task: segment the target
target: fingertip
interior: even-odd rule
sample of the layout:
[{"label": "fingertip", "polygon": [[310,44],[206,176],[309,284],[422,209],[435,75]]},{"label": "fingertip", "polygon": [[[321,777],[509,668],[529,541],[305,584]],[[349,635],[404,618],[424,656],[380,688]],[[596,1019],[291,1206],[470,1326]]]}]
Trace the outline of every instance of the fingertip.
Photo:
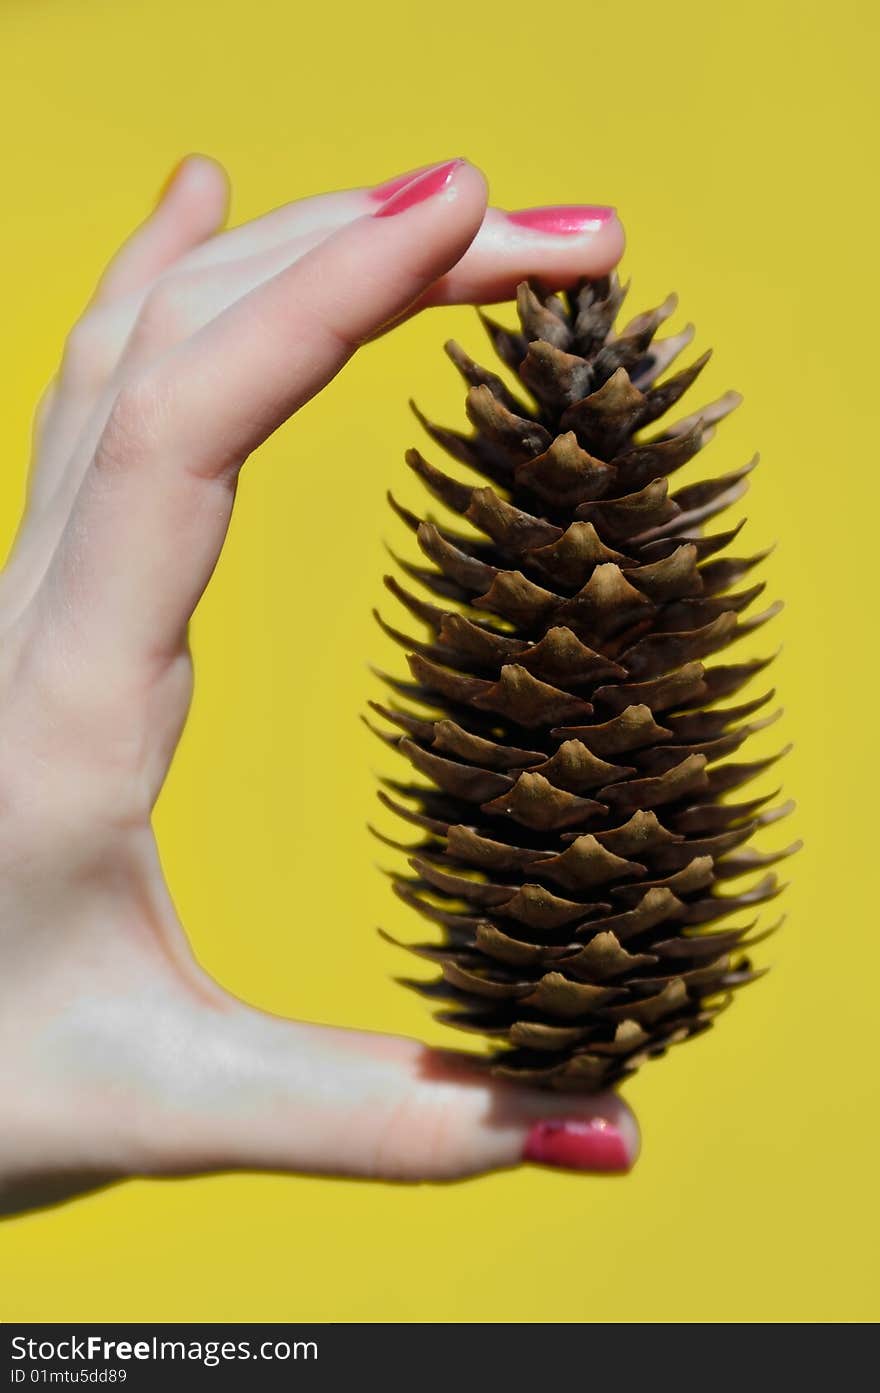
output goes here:
[{"label": "fingertip", "polygon": [[214,157],[198,152],[191,152],[183,157],[173,168],[163,184],[156,204],[157,210],[167,206],[185,204],[191,206],[195,205],[213,225],[224,222],[228,211],[231,187],[229,176],[224,166]]},{"label": "fingertip", "polygon": [[578,1119],[550,1120],[537,1123],[530,1129],[523,1152],[523,1161],[549,1167],[592,1174],[626,1174],[631,1164],[623,1139],[617,1129],[602,1118],[584,1120]]},{"label": "fingertip", "polygon": [[586,204],[539,207],[510,212],[492,208],[485,227],[501,253],[514,262],[533,267],[536,275],[561,289],[584,275],[597,276],[606,274],[619,262],[625,247],[625,232],[617,209],[612,206]]},{"label": "fingertip", "polygon": [[623,1138],[628,1160],[627,1170],[631,1170],[636,1164],[640,1158],[642,1146],[641,1130],[636,1116],[626,1103],[618,1095],[614,1095],[618,1108],[616,1115],[616,1125]]},{"label": "fingertip", "polygon": [[466,159],[462,171],[461,176],[465,187],[476,201],[481,204],[484,212],[488,208],[489,192],[489,185],[487,177],[480,166]]},{"label": "fingertip", "polygon": [[626,248],[626,232],[619,214],[615,208],[612,216],[602,228],[594,246],[595,260],[595,267],[593,274],[599,275],[608,274],[620,261]]},{"label": "fingertip", "polygon": [[204,186],[209,184],[212,188],[228,193],[230,186],[230,177],[225,167],[220,160],[213,156],[200,152],[192,152],[187,159],[188,176],[193,180],[197,180]]},{"label": "fingertip", "polygon": [[[626,1174],[634,1167],[640,1152],[640,1132],[633,1113],[618,1093],[568,1094],[516,1084],[513,1080],[489,1077],[477,1058],[425,1049],[415,1061],[414,1072],[421,1085],[418,1094],[422,1119],[436,1109],[442,1113],[444,1126],[427,1128],[432,1140],[432,1157],[409,1154],[413,1139],[398,1132],[398,1148],[415,1174],[451,1179],[531,1164],[595,1174]],[[407,1131],[421,1131],[412,1125],[419,1112],[409,1113]]]},{"label": "fingertip", "polygon": [[489,186],[487,177],[480,167],[464,159],[456,175],[455,186],[455,204],[467,226],[470,238],[469,246],[478,234],[485,218],[489,203]]},{"label": "fingertip", "polygon": [[376,205],[380,205],[386,202],[395,194],[435,166],[429,163],[417,166],[374,185],[367,187],[366,192],[367,198]]},{"label": "fingertip", "polygon": [[404,214],[422,216],[426,213],[444,212],[451,208],[457,213],[469,215],[476,231],[485,213],[488,199],[488,185],[483,171],[463,157],[456,157],[424,168],[407,178],[391,181],[372,213],[374,219],[397,218]]},{"label": "fingertip", "polygon": [[[459,263],[431,289],[422,304],[488,304],[513,299],[520,280],[534,278],[549,290],[567,290],[585,277],[601,277],[614,269],[623,255],[626,240],[623,225],[615,209],[584,205],[555,209],[522,210],[523,221],[515,221],[503,210],[492,206],[485,212],[477,235]],[[565,220],[553,217],[561,211],[569,215]],[[549,215],[541,226],[540,213]]]},{"label": "fingertip", "polygon": [[629,1174],[640,1154],[640,1133],[635,1117],[617,1095],[605,1095],[589,1100],[589,1107],[572,1110],[571,1115],[539,1118],[532,1123],[525,1136],[522,1155],[523,1162],[594,1174]]}]

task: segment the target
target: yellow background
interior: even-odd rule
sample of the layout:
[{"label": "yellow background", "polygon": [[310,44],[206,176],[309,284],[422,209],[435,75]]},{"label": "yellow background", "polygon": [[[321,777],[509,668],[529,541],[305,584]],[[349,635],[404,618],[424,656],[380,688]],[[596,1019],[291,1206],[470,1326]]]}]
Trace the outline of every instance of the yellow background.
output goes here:
[{"label": "yellow background", "polygon": [[[487,169],[497,204],[613,201],[627,223],[634,312],[674,289],[715,357],[701,384],[707,398],[734,384],[747,398],[711,447],[711,462],[726,470],[763,450],[748,506],[753,547],[781,541],[764,574],[789,605],[764,645],[786,644],[775,671],[795,748],[784,774],[800,810],[772,839],[803,834],[784,932],[759,952],[776,970],[739,999],[714,1032],[645,1071],[627,1090],[645,1130],[642,1162],[623,1182],[521,1170],[455,1186],[409,1188],[251,1175],[128,1186],[0,1228],[0,1319],[643,1320],[876,1320],[878,927],[875,903],[877,469],[872,421],[877,394],[876,6],[868,0],[617,3],[335,3],[211,0],[2,0],[0,110],[4,155],[0,235],[2,535],[11,537],[22,494],[32,405],[97,274],[183,152],[202,149],[223,159],[235,180],[234,221],[309,192],[381,179],[422,162],[464,153]],[[389,484],[411,505],[420,501],[401,457],[419,435],[405,405],[410,392],[438,419],[462,422],[460,382],[440,350],[450,332],[486,357],[482,333],[469,310],[433,313],[371,347],[248,466],[228,547],[194,629],[198,671],[195,710],[158,815],[162,847],[181,910],[202,959],[230,989],[279,1013],[450,1039],[390,977],[405,964],[374,935],[378,922],[406,935],[416,926],[374,869],[377,850],[364,831],[383,754],[356,719],[374,685],[365,665],[393,660],[368,611],[381,594],[382,537],[402,541],[382,499]]]}]

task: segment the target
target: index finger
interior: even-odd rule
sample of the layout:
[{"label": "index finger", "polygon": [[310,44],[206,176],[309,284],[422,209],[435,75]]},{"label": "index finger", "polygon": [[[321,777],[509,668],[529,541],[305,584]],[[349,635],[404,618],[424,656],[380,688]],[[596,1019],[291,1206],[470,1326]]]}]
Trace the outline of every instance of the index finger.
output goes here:
[{"label": "index finger", "polygon": [[112,665],[176,653],[189,619],[215,565],[230,520],[236,475],[246,456],[333,377],[364,340],[401,313],[460,258],[478,230],[486,209],[486,184],[479,171],[464,161],[453,161],[423,175],[422,199],[412,197],[346,225],[301,259],[259,285],[192,336],[168,352],[120,393],[77,499],[43,591],[45,597],[76,595],[76,615],[68,615],[94,660]]}]

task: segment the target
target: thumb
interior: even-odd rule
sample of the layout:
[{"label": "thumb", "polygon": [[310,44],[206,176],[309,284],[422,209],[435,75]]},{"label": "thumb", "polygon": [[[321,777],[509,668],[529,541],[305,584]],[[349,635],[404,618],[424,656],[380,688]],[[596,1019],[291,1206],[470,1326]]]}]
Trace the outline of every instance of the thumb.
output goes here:
[{"label": "thumb", "polygon": [[640,1149],[637,1123],[626,1105],[614,1094],[574,1096],[526,1090],[492,1078],[470,1058],[429,1049],[412,1040],[284,1021],[237,1004],[203,1019],[199,1037],[186,1051],[188,1066],[175,1072],[174,1094],[163,1116],[156,1169],[168,1175],[232,1169],[271,1170],[408,1181],[457,1179],[530,1161],[585,1171],[628,1172]]}]

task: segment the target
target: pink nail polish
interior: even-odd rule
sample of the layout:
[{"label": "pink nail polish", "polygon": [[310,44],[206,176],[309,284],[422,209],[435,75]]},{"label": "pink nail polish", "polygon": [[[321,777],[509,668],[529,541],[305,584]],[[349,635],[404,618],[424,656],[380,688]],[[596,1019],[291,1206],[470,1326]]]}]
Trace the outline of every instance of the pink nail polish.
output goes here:
[{"label": "pink nail polish", "polygon": [[383,203],[398,191],[412,182],[425,172],[435,166],[421,166],[394,177],[370,189],[368,195],[371,200],[378,203]]},{"label": "pink nail polish", "polygon": [[448,188],[459,168],[467,162],[463,159],[457,158],[429,168],[396,189],[376,211],[373,216],[381,217],[399,214]]},{"label": "pink nail polish", "polygon": [[539,1164],[575,1170],[608,1173],[629,1171],[631,1162],[623,1136],[613,1124],[600,1117],[588,1120],[543,1121],[534,1124],[527,1137],[523,1153],[523,1160]]},{"label": "pink nail polish", "polygon": [[599,205],[559,205],[519,210],[507,213],[507,220],[518,226],[540,233],[563,236],[578,235],[597,231],[614,217],[615,208]]}]

